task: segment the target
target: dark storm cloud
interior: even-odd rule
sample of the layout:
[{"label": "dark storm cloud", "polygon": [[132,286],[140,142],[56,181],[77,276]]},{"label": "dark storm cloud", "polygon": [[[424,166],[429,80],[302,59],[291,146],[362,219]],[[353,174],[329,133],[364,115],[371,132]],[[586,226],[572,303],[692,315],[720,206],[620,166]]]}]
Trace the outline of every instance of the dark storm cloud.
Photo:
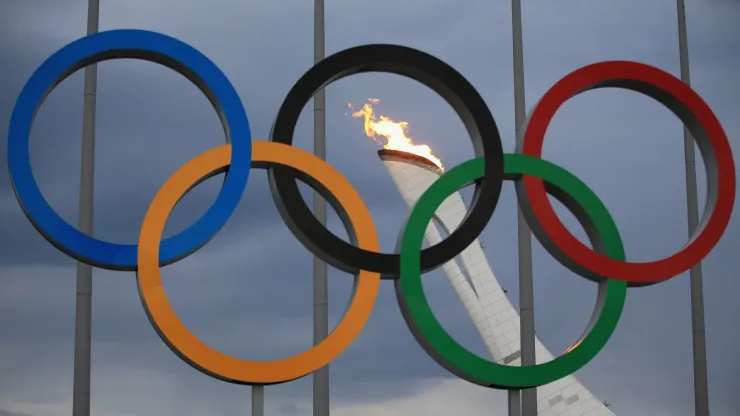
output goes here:
[{"label": "dark storm cloud", "polygon": [[[164,269],[165,286],[177,312],[192,331],[223,352],[254,359],[274,359],[303,351],[311,343],[311,258],[282,223],[272,203],[264,173],[253,174],[241,206],[222,232],[197,255]],[[631,260],[647,261],[671,254],[686,240],[681,126],[669,112],[641,97],[618,91],[598,91],[575,98],[560,111],[549,129],[544,156],[570,170],[592,187],[614,214]],[[96,173],[96,235],[111,241],[135,242],[143,215],[158,187],[184,162],[224,141],[217,117],[197,89],[168,70],[140,62],[115,62],[99,65]],[[39,236],[23,217],[6,176],[0,181],[0,211],[3,221],[0,292],[0,373],[14,375],[0,379],[0,407],[17,413],[24,403],[67,409],[70,391],[74,300],[74,265]],[[243,98],[256,139],[265,139],[277,109],[290,86],[311,64],[311,2],[220,2],[209,5],[143,1],[103,2],[101,28],[137,27],[169,33],[200,49],[223,69]],[[95,275],[94,354],[94,405],[105,414],[201,414],[242,412],[248,405],[248,389],[206,378],[185,365],[158,340],[141,309],[133,274],[98,271]],[[327,8],[327,53],[369,42],[394,42],[425,50],[452,64],[478,88],[494,114],[510,151],[514,134],[511,77],[509,3],[476,2],[465,8],[454,2],[343,2]],[[578,374],[582,382],[618,414],[690,414],[692,399],[688,276],[655,286],[631,291],[618,330],[603,352]],[[642,60],[677,75],[678,61],[673,2],[622,2],[619,6],[584,2],[561,3],[524,1],[527,107],[562,76],[580,66],[604,59]],[[449,168],[472,156],[461,124],[444,102],[420,85],[389,75],[363,75],[337,82],[327,90],[328,161],[348,177],[371,208],[384,248],[390,251],[407,211],[375,154],[376,144],[362,136],[361,123],[346,116],[346,103],[360,104],[370,96],[381,98],[380,112],[409,121],[412,136],[431,145]],[[332,365],[332,397],[335,404],[377,402],[429,392],[445,373],[416,345],[400,316],[391,285],[383,284],[376,310],[356,343]],[[14,101],[31,71],[56,49],[85,33],[85,2],[30,1],[4,6],[0,56],[11,58],[0,79],[0,117],[8,119]],[[33,169],[46,197],[68,222],[76,224],[82,85],[81,71],[60,85],[40,111],[31,140]],[[715,110],[737,151],[737,101],[737,6],[721,3],[688,8],[693,85]],[[732,387],[740,384],[734,317],[740,312],[733,296],[740,287],[732,273],[737,267],[738,225],[734,220],[721,244],[704,264],[712,411],[722,415],[740,405]],[[594,285],[574,277],[535,244],[537,333],[554,352],[565,350],[581,333],[593,305]],[[491,265],[517,305],[514,193],[507,184],[499,209],[483,237]],[[460,342],[484,355],[483,347],[445,278],[435,271],[425,286],[436,314]],[[276,414],[310,414],[304,404],[310,397],[310,378],[268,388],[268,405],[275,403]],[[218,177],[198,187],[174,212],[167,234],[179,231],[199,217],[217,195]],[[350,276],[331,272],[331,324],[337,323],[349,297]],[[311,150],[311,103],[307,104],[296,135],[297,146]],[[58,413],[35,406],[32,416]],[[331,229],[344,236],[335,222]]]}]

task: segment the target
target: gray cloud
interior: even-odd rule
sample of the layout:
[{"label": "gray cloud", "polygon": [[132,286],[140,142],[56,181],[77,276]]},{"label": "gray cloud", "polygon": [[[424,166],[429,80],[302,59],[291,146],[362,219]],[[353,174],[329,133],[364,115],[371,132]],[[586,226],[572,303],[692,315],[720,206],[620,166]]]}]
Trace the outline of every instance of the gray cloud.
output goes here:
[{"label": "gray cloud", "polygon": [[[188,328],[223,352],[253,359],[275,359],[303,351],[311,345],[311,257],[290,234],[274,208],[263,172],[254,172],[240,207],[221,233],[203,251],[162,271],[169,297]],[[618,223],[630,260],[647,261],[671,254],[686,241],[681,126],[670,113],[643,97],[619,91],[597,91],[574,98],[559,111],[548,132],[545,156],[581,177],[603,199]],[[149,202],[166,178],[187,160],[223,142],[219,121],[197,89],[166,69],[142,62],[116,61],[99,65],[96,173],[96,236],[112,241],[134,243]],[[0,182],[3,251],[0,255],[0,374],[0,410],[38,416],[70,413],[74,303],[74,263],[45,243],[21,213],[5,175]],[[101,29],[144,28],[174,35],[202,51],[223,69],[244,100],[255,138],[264,139],[285,93],[312,61],[311,4],[231,1],[212,3],[135,0],[126,2],[102,2]],[[249,406],[248,389],[207,378],[185,365],[158,340],[141,309],[132,273],[95,272],[93,407],[96,414],[119,415],[235,413]],[[380,2],[345,1],[327,6],[327,53],[371,42],[399,43],[422,49],[452,64],[481,91],[498,122],[508,151],[514,148],[509,2],[471,2],[464,8],[451,1]],[[620,326],[605,350],[577,376],[618,414],[690,415],[692,407],[690,301],[687,275],[653,287],[631,290]],[[601,60],[622,59],[642,61],[678,74],[675,9],[671,3],[632,1],[612,3],[524,1],[527,102],[528,108],[558,79],[578,67]],[[347,101],[360,105],[368,96],[381,98],[380,112],[410,123],[410,135],[432,147],[450,168],[472,156],[463,127],[448,106],[427,89],[396,76],[372,74],[341,80],[327,89],[328,159],[353,183],[372,210],[385,251],[391,250],[407,210],[375,154],[376,145],[362,135],[360,122],[345,115]],[[383,284],[374,315],[354,345],[332,364],[332,400],[339,414],[357,415],[419,407],[448,390],[447,404],[465,398],[471,414],[482,408],[504,409],[504,393],[448,384],[448,375],[417,347],[398,312],[391,284]],[[0,118],[9,119],[14,101],[31,71],[59,47],[85,34],[85,2],[36,1],[6,2],[0,22],[0,56],[7,57],[0,83]],[[69,223],[76,222],[83,79],[80,71],[60,85],[40,111],[31,139],[32,164],[43,194]],[[738,2],[715,2],[688,7],[693,86],[716,112],[736,150],[740,133],[736,50]],[[732,273],[737,267],[738,225],[734,219],[721,243],[704,263],[707,331],[712,413],[727,414],[740,405],[732,387],[740,384],[735,316],[740,312],[733,295],[740,287]],[[566,349],[581,333],[593,304],[594,286],[574,277],[535,244],[537,332],[553,351]],[[490,263],[517,304],[515,199],[510,186],[483,237]],[[484,349],[443,275],[431,272],[424,287],[440,320],[463,344],[483,354]],[[310,378],[266,389],[270,414],[310,414]],[[218,177],[196,188],[173,213],[166,232],[172,235],[197,219],[216,197]],[[350,276],[331,271],[331,322],[336,324],[350,295]],[[311,104],[307,105],[296,132],[296,146],[311,150]],[[269,254],[274,247],[284,250],[278,262]],[[0,135],[6,136],[7,121],[0,124]],[[330,228],[343,236],[335,220]]]},{"label": "gray cloud", "polygon": [[4,410],[0,410],[0,416],[31,416],[26,414],[21,413],[9,412]]}]

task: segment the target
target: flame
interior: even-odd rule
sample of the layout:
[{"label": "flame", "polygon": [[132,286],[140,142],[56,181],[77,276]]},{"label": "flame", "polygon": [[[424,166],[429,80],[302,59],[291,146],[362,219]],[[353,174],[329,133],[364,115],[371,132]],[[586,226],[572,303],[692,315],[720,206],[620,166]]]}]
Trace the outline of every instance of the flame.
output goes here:
[{"label": "flame", "polygon": [[[432,150],[428,145],[417,145],[413,144],[412,139],[406,136],[407,132],[408,123],[404,121],[396,122],[385,116],[377,117],[374,110],[373,105],[378,104],[380,100],[376,98],[370,98],[366,104],[358,111],[352,113],[352,118],[357,118],[364,117],[364,126],[365,134],[372,139],[383,146],[385,149],[402,151],[414,154],[428,159],[444,171],[443,165],[440,159],[433,155]],[[381,136],[386,139],[386,143],[381,142],[377,136]],[[354,111],[351,103],[347,103],[349,108]]]},{"label": "flame", "polygon": [[570,352],[576,348],[580,345],[582,341],[578,341],[573,345],[565,350],[563,354],[566,354]]}]

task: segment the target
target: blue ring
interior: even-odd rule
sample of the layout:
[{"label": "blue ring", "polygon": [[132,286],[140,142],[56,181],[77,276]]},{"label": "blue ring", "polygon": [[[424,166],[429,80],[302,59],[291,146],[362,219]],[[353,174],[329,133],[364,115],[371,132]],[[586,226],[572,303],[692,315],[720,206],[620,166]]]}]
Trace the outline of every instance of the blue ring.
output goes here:
[{"label": "blue ring", "polygon": [[228,141],[232,139],[232,162],[224,180],[223,186],[215,202],[200,219],[186,230],[161,242],[160,263],[166,265],[185,257],[209,241],[227,221],[236,207],[245,189],[251,166],[251,134],[246,112],[236,91],[228,79],[214,63],[194,48],[174,38],[154,32],[138,30],[113,30],[86,36],[63,47],[46,60],[33,74],[18,97],[11,117],[8,136],[8,162],[11,181],[19,203],[30,221],[45,238],[60,250],[80,261],[98,267],[115,270],[135,270],[137,266],[137,245],[117,244],[103,241],[84,234],[64,221],[45,200],[34,178],[30,162],[29,139],[32,124],[38,109],[53,88],[72,73],[88,65],[112,59],[133,58],[159,63],[176,71],[190,80],[207,96],[219,115]]}]

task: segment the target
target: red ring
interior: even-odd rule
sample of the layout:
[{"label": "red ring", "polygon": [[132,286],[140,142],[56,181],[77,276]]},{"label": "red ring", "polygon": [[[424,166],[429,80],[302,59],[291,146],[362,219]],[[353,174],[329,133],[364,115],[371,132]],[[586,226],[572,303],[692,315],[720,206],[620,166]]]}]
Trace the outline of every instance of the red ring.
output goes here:
[{"label": "red ring", "polygon": [[704,129],[715,154],[717,173],[717,193],[716,204],[703,230],[679,252],[661,260],[644,263],[636,263],[613,260],[598,253],[583,244],[570,233],[557,216],[546,194],[544,182],[540,179],[525,175],[523,179],[525,192],[533,213],[550,239],[564,254],[584,268],[601,276],[633,283],[653,283],[669,279],[689,269],[701,261],[719,241],[729,222],[734,205],[736,181],[734,163],[729,143],[724,131],[714,113],[696,92],[675,77],[657,68],[634,62],[612,61],[593,64],[574,71],[555,84],[544,96],[534,110],[527,125],[522,145],[522,153],[531,156],[541,158],[545,133],[556,112],[565,101],[582,91],[610,81],[621,80],[635,81],[656,87],[671,95],[688,109]]}]

